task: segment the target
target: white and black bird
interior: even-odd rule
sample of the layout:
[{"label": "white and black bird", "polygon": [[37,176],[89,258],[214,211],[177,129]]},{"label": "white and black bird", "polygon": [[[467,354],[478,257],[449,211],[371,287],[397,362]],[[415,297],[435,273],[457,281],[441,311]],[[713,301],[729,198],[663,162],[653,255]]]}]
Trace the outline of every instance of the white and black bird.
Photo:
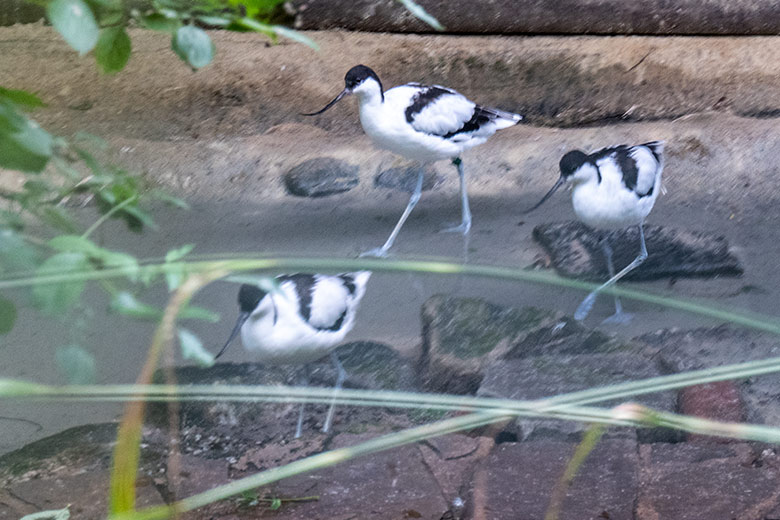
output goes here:
[{"label": "white and black bird", "polygon": [[[522,120],[521,115],[496,109],[479,106],[454,90],[436,85],[429,86],[413,83],[398,86],[385,91],[377,74],[367,66],[357,65],[346,73],[344,90],[322,109],[316,112],[302,115],[318,115],[331,107],[346,95],[355,94],[358,99],[361,124],[365,132],[378,147],[392,151],[406,158],[426,163],[449,158],[457,168],[460,180],[460,190],[462,209],[462,220],[460,225],[444,230],[467,234],[471,226],[471,213],[469,207],[465,175],[460,155],[463,151],[483,143],[498,130],[513,126]],[[420,170],[415,189],[404,212],[384,245],[366,253],[383,257],[392,246],[401,228],[418,201],[422,190],[423,174]]]},{"label": "white and black bird", "polygon": [[[336,275],[312,274],[281,275],[276,278],[278,289],[268,292],[255,285],[244,284],[239,288],[238,301],[240,312],[236,324],[229,338],[216,357],[220,357],[239,333],[245,349],[256,355],[259,362],[272,365],[293,364],[304,366],[299,380],[304,387],[308,384],[309,364],[330,354],[338,375],[335,387],[336,393],[340,389],[346,374],[334,350],[354,325],[358,306],[364,294],[371,272],[361,271]],[[300,437],[305,405],[301,403],[295,437]],[[327,433],[331,425],[334,403],[332,403],[322,430]]]},{"label": "white and black bird", "polygon": [[[602,237],[601,242],[610,276],[609,280],[591,292],[579,306],[573,316],[578,320],[583,320],[591,310],[599,292],[612,285],[641,264],[647,257],[643,226],[644,220],[650,212],[662,188],[663,152],[665,144],[661,141],[655,141],[633,146],[621,145],[603,148],[588,154],[578,150],[570,151],[563,156],[559,164],[561,174],[559,180],[539,202],[525,213],[532,211],[540,206],[562,185],[571,183],[573,209],[578,218],[588,226],[597,229],[618,229],[638,225],[640,241],[640,255],[615,275],[612,259],[612,251],[606,237]],[[604,321],[611,322],[625,322],[631,317],[623,312],[620,300],[615,297],[616,314]]]}]

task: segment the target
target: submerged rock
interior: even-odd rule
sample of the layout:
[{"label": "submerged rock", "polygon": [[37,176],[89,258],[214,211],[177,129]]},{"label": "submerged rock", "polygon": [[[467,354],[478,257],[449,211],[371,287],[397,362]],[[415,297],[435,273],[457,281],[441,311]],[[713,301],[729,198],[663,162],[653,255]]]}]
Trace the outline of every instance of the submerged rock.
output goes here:
[{"label": "submerged rock", "polygon": [[[666,277],[740,276],[743,272],[742,264],[731,251],[725,237],[712,233],[669,228],[662,226],[646,225],[644,229],[648,256],[645,262],[625,276],[624,280],[653,280]],[[609,276],[600,241],[601,236],[606,236],[613,251],[613,260],[616,271],[630,263],[638,255],[640,242],[638,229],[635,225],[628,229],[605,232],[592,230],[577,220],[567,222],[543,224],[534,228],[533,236],[548,252],[557,271],[563,276],[589,280],[606,280]]]},{"label": "submerged rock", "polygon": [[[478,396],[524,400],[540,399],[568,393],[664,375],[657,359],[635,352],[626,353],[533,356],[522,359],[500,360],[488,366],[478,392]],[[519,438],[526,440],[555,440],[578,441],[586,427],[583,423],[551,419],[519,418],[507,431],[517,431]],[[657,410],[676,412],[677,391],[666,391],[637,396],[629,399]],[[675,442],[681,440],[681,435],[674,430],[662,428],[636,429],[636,436],[640,442]],[[634,428],[610,428],[606,435],[634,438]],[[611,408],[626,400],[612,400],[591,405],[603,408]]]},{"label": "submerged rock", "polygon": [[358,173],[359,167],[337,159],[326,157],[307,160],[290,169],[284,176],[284,181],[287,192],[292,195],[304,197],[323,197],[348,191],[357,186],[359,182]]},{"label": "submerged rock", "polygon": [[472,394],[477,391],[487,366],[499,359],[519,358],[543,354],[565,354],[621,351],[630,347],[605,334],[585,327],[563,313],[529,306],[520,308],[498,306],[476,298],[457,298],[437,295],[427,300],[422,309],[423,335],[423,359],[426,387],[432,391],[459,394]]},{"label": "submerged rock", "polygon": [[416,185],[420,169],[423,169],[423,176],[422,191],[428,191],[434,188],[440,181],[434,170],[420,166],[413,166],[404,168],[400,167],[387,169],[381,172],[375,177],[374,182],[375,186],[389,188],[409,193],[414,192]]}]

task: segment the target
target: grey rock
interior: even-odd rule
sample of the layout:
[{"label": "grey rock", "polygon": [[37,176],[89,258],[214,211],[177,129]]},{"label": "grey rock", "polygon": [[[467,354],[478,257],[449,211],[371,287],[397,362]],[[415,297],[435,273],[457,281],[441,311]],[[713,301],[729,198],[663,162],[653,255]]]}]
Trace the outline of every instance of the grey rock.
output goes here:
[{"label": "grey rock", "polygon": [[[429,0],[419,2],[421,6],[438,19],[450,33],[522,34],[527,33],[560,34],[760,34],[774,35],[780,32],[780,21],[777,16],[777,5],[772,0],[750,1],[713,0],[704,3],[693,0],[685,0],[674,2],[652,1],[641,4],[630,4],[616,0],[593,0],[587,1],[567,0],[551,3],[544,0],[498,0],[483,2]],[[435,32],[432,27],[416,18],[398,3],[391,0],[294,0],[293,4],[297,9],[296,26],[303,29],[329,29],[338,28],[361,31],[402,32]]]},{"label": "grey rock", "polygon": [[[643,264],[625,276],[624,280],[652,280],[667,277],[740,276],[744,271],[738,259],[730,250],[725,237],[711,233],[668,228],[661,226],[645,225],[645,233],[648,257]],[[606,236],[613,251],[613,260],[616,271],[630,263],[639,253],[639,234],[636,226],[627,229],[607,232],[591,230],[579,221],[568,221],[560,223],[542,224],[534,228],[533,236],[547,250],[557,271],[564,276],[590,280],[605,280],[609,277],[605,259],[599,241],[601,236]]]},{"label": "grey rock", "polygon": [[[502,443],[495,448],[485,462],[484,480],[473,478],[466,501],[471,513],[466,518],[475,518],[474,508],[482,508],[480,518],[511,519],[543,519],[550,505],[551,495],[558,485],[565,468],[574,453],[575,444],[557,441],[535,441],[518,443]],[[605,439],[598,443],[589,455],[573,480],[563,500],[559,518],[563,520],[601,519],[622,520],[633,520],[634,499],[638,490],[637,453],[635,441],[622,439]]]},{"label": "grey rock", "polygon": [[[478,392],[478,396],[524,400],[540,399],[567,393],[663,375],[660,364],[655,359],[635,354],[611,353],[599,354],[538,356],[519,359],[496,361],[485,370],[485,375]],[[579,439],[586,426],[581,423],[551,419],[520,418],[514,423],[519,437],[525,439],[545,439],[575,441]],[[658,410],[675,412],[678,395],[674,390],[632,397],[628,399]],[[643,428],[635,431],[640,442],[675,442],[681,439],[681,434],[673,430],[658,428]],[[622,428],[609,428],[607,435],[633,438],[635,430]],[[592,404],[599,407],[610,408],[625,401],[606,401]]]},{"label": "grey rock", "polygon": [[[659,360],[672,372],[682,372],[777,357],[780,356],[780,338],[774,335],[725,326],[687,330],[664,330],[640,336],[634,340],[644,343],[657,351]],[[772,425],[780,424],[780,374],[773,373],[737,381],[742,401],[745,407],[748,422]]]},{"label": "grey rock", "polygon": [[475,393],[479,386],[486,366],[498,359],[515,358],[544,354],[569,354],[591,352],[611,352],[629,350],[633,347],[600,332],[588,329],[562,313],[533,307],[512,308],[497,306],[478,298],[453,298],[436,294],[424,303],[422,311],[423,333],[423,364],[426,387],[432,391],[461,394]]},{"label": "grey rock", "polygon": [[[210,453],[214,456],[238,456],[246,445],[269,444],[289,441],[295,430],[299,405],[294,403],[277,403],[261,401],[221,400],[183,401],[179,408],[182,450],[189,454]],[[416,374],[409,361],[402,358],[387,345],[368,342],[354,342],[338,347],[337,352],[347,373],[345,387],[377,390],[384,389],[409,391],[414,389]],[[267,366],[257,363],[220,363],[208,368],[192,366],[176,367],[174,379],[181,385],[296,385],[301,367],[291,365]],[[336,406],[333,432],[364,429],[366,423],[377,425],[393,421],[389,414],[373,408]],[[310,366],[309,385],[313,387],[333,388],[337,375],[328,356]],[[312,404],[307,406],[304,418],[304,434],[316,437],[325,419],[328,404]],[[164,403],[149,403],[148,410],[148,422],[164,429],[168,424],[168,406]],[[163,370],[155,373],[155,382],[165,382]],[[323,440],[318,438],[310,441],[312,445]]]},{"label": "grey rock", "polygon": [[[343,462],[333,466],[301,474],[282,480],[268,488],[269,495],[285,497],[318,496],[318,500],[285,505],[282,511],[275,512],[273,517],[279,520],[369,518],[401,519],[405,518],[438,519],[448,507],[437,480],[427,467],[418,448],[413,444]],[[340,434],[335,437],[330,447],[334,449],[356,445],[375,436],[370,434]]]},{"label": "grey rock", "polygon": [[398,167],[385,170],[381,172],[375,177],[374,182],[375,186],[389,188],[409,193],[413,193],[416,185],[420,169],[423,169],[423,176],[422,191],[428,191],[432,189],[439,183],[440,179],[431,168],[424,168],[420,166],[413,166],[404,168]]},{"label": "grey rock", "polygon": [[344,386],[374,390],[389,390],[412,391],[417,388],[415,371],[410,362],[400,356],[396,350],[385,344],[367,341],[359,341],[346,344],[337,348],[336,352],[347,373],[347,379]]},{"label": "grey rock", "polygon": [[[70,504],[69,510],[74,517],[95,520],[105,517],[108,507],[110,467],[118,427],[115,422],[74,427],[34,442],[0,457],[0,519],[13,519],[35,512],[48,509],[60,509]],[[167,448],[167,439],[154,429],[144,428],[143,435],[144,447],[141,452],[140,473],[147,475],[162,476],[161,481],[140,478],[136,486],[137,506],[144,507],[163,504],[167,487],[165,475],[158,470],[165,467]]]},{"label": "grey rock", "polygon": [[640,480],[636,519],[643,520],[670,518],[685,520],[702,520],[735,518],[756,519],[772,518],[766,516],[773,508],[776,512],[779,503],[777,490],[778,474],[777,468],[759,464],[750,446],[746,444],[714,444],[684,443],[680,444],[655,444],[640,447]]},{"label": "grey rock", "polygon": [[322,197],[345,192],[350,190],[359,184],[358,173],[358,167],[337,159],[325,157],[305,161],[294,167],[284,175],[284,181],[287,191],[292,195],[303,197]]}]

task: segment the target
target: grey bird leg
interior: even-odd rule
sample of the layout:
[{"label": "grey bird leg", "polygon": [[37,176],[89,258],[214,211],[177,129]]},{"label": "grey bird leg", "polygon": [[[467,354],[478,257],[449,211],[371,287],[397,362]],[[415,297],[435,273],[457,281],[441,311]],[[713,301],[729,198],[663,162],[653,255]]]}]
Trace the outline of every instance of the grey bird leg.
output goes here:
[{"label": "grey bird leg", "polygon": [[[302,429],[305,407],[306,403],[302,402],[300,406],[299,413],[296,430],[294,438],[300,438],[302,433]],[[299,372],[298,380],[299,386],[308,387],[309,379],[309,364],[303,366],[302,372]]]},{"label": "grey bird leg", "polygon": [[335,351],[331,352],[331,360],[337,372],[337,378],[334,390],[333,399],[327,414],[325,422],[322,429],[323,434],[328,432],[332,423],[332,419],[334,414],[335,400],[342,387],[343,383],[346,378],[346,372]]},{"label": "grey bird leg", "polygon": [[373,249],[365,252],[360,255],[360,257],[372,256],[379,257],[386,257],[389,250],[392,246],[403,225],[421,197],[423,178],[423,169],[421,168],[419,172],[415,190],[411,196],[406,208],[386,242],[382,247]]},{"label": "grey bird leg", "polygon": [[[623,311],[621,299],[616,295],[614,296],[615,308],[615,313],[611,316],[605,319],[602,323],[611,324],[616,324],[627,323],[632,319],[632,315]],[[605,257],[610,278],[615,277],[615,272],[613,262],[613,252],[605,236],[601,243]]]},{"label": "grey bird leg", "polygon": [[614,284],[623,277],[644,262],[648,255],[645,240],[643,228],[643,223],[639,223],[640,241],[640,253],[633,261],[619,272],[589,294],[578,307],[574,315],[575,320],[581,321],[585,319],[591,310],[595,302],[598,293]]},{"label": "grey bird leg", "polygon": [[467,188],[465,174],[462,164],[462,160],[458,157],[452,159],[453,166],[454,164],[458,171],[460,182],[460,191],[462,210],[462,221],[460,225],[443,229],[442,232],[457,232],[466,235],[468,234],[472,223],[472,218],[468,200]]}]

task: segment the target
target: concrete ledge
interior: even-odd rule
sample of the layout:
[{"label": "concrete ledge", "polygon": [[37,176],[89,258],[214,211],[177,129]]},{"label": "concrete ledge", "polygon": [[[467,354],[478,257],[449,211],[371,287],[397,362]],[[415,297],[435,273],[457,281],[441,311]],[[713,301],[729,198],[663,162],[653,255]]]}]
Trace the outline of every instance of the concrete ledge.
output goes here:
[{"label": "concrete ledge", "polygon": [[[594,34],[713,35],[772,35],[780,32],[780,6],[774,0],[679,0],[672,2],[657,0],[646,2],[626,2],[622,0],[497,0],[486,1],[456,0],[418,0],[419,4],[444,25],[447,33],[486,34]],[[364,31],[402,32],[432,32],[432,28],[414,17],[395,0],[294,0],[298,13],[295,24],[302,29],[328,29],[339,28]]]}]

